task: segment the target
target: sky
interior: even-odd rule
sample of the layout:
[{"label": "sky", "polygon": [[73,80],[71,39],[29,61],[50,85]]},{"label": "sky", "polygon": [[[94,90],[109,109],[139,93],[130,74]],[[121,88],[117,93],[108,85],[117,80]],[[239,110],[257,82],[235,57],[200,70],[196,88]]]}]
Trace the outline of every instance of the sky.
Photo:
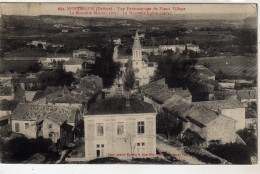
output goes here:
[{"label": "sky", "polygon": [[[144,10],[127,10],[126,7],[133,8],[152,8],[156,7],[158,9],[154,12],[169,12],[172,14],[162,15],[158,15],[162,18],[176,15],[197,14],[205,14],[205,16],[215,14],[223,15],[224,14],[248,14],[248,16],[252,16],[257,15],[257,8],[256,4],[137,4],[104,4],[68,3],[1,3],[1,14],[10,15],[24,15],[28,16],[47,15],[56,15],[69,16],[71,15],[83,17],[119,17],[137,19],[141,17],[146,18],[152,18],[148,15],[129,15],[130,11],[135,12],[147,12]],[[81,10],[78,12],[85,12],[84,14],[79,14],[75,15],[77,10],[67,10],[67,7],[94,7],[96,10],[96,7],[104,8],[112,8],[112,14],[89,14],[85,13],[90,10]],[[165,8],[170,8],[170,10],[160,10],[160,7]],[[127,11],[128,13],[127,15],[123,15],[123,11]],[[102,12],[109,12],[109,10],[102,10]],[[58,11],[59,7],[65,9],[63,10],[59,10]],[[120,9],[125,8],[125,10],[118,10],[118,6]],[[180,10],[176,10],[177,7]],[[75,14],[71,14],[72,11]],[[175,10],[172,8],[175,7]],[[117,11],[117,15],[115,14]]]}]

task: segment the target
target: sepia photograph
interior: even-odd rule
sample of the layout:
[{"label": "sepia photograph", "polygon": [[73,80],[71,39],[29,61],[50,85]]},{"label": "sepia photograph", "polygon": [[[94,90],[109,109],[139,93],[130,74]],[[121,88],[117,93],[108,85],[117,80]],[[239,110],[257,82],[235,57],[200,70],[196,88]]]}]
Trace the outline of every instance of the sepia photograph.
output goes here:
[{"label": "sepia photograph", "polygon": [[0,164],[109,164],[184,165],[258,165],[258,113],[257,109],[258,69],[257,53],[258,7],[257,3],[208,4],[134,3],[49,3],[15,2],[17,3],[0,3]]}]

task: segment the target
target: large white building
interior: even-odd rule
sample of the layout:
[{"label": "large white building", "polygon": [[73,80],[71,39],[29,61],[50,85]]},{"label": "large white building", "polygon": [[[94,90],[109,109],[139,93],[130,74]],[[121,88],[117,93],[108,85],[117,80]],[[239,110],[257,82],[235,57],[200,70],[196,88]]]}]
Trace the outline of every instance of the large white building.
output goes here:
[{"label": "large white building", "polygon": [[115,62],[120,62],[122,67],[121,66],[121,70],[120,74],[121,76],[118,81],[120,82],[118,83],[122,83],[122,80],[120,80],[122,76],[125,69],[125,66],[129,59],[131,59],[133,68],[134,69],[136,82],[135,86],[140,86],[149,83],[151,78],[154,74],[156,69],[157,69],[157,64],[154,62],[149,62],[146,56],[142,54],[142,48],[139,36],[137,31],[136,34],[134,38],[134,43],[132,49],[132,56],[122,56],[118,55],[118,46],[116,46],[115,45],[113,58]]}]

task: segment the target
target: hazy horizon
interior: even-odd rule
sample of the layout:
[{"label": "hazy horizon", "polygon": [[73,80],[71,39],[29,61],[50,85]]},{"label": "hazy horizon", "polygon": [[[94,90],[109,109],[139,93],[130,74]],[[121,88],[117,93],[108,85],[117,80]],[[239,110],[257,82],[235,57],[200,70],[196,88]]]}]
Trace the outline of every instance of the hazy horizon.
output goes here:
[{"label": "hazy horizon", "polygon": [[[146,20],[200,20],[213,19],[218,20],[222,19],[231,20],[238,20],[243,19],[247,17],[257,17],[257,8],[256,4],[138,4],[138,6],[135,4],[114,4],[108,3],[104,4],[83,3],[1,3],[1,15],[33,16],[44,16],[48,15],[53,16],[83,17],[90,18],[106,18],[123,19]],[[127,7],[132,8],[158,8],[158,12],[166,12],[170,11],[173,14],[169,15],[165,15],[151,14],[152,15],[134,14],[129,15],[115,14],[111,15],[105,14],[78,14],[70,14],[71,10],[66,9],[71,7],[75,7],[94,8],[100,7],[101,8],[111,8],[111,12],[116,12],[122,13],[122,10],[118,10],[118,7],[127,9]],[[160,10],[160,8],[185,8],[185,10],[168,10],[168,11]],[[133,11],[136,12],[147,12],[144,10],[142,11]],[[57,10],[60,8],[64,8],[64,10]],[[86,11],[78,11],[81,12],[88,12]],[[102,12],[108,12],[106,11],[99,11]]]}]

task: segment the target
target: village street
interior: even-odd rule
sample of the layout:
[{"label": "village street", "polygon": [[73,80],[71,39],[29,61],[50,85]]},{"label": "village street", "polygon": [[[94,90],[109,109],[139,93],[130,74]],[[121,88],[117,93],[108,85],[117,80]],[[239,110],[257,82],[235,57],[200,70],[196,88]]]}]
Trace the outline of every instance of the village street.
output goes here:
[{"label": "village street", "polygon": [[170,154],[174,157],[181,161],[187,162],[189,164],[205,164],[204,162],[200,161],[196,158],[187,154],[184,150],[184,147],[175,147],[171,145],[168,144],[167,140],[160,136],[157,136],[156,141],[156,147],[161,153],[165,153]]}]

